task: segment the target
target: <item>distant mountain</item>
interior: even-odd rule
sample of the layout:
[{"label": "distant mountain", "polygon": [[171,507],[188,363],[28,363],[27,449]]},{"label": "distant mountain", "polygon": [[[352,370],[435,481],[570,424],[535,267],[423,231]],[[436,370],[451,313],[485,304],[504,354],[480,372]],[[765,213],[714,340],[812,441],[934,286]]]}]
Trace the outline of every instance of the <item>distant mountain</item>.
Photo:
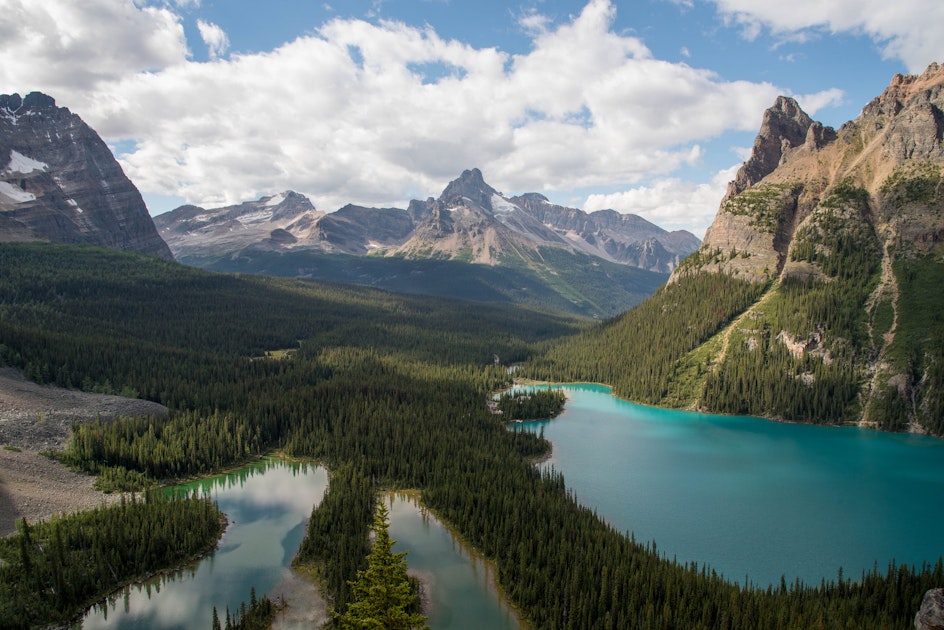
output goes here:
[{"label": "distant mountain", "polygon": [[81,243],[137,252],[172,260],[171,251],[157,233],[140,193],[125,175],[109,149],[94,130],[66,108],[57,107],[53,98],[38,92],[32,92],[22,99],[18,94],[0,95],[0,241],[51,241],[67,243]]},{"label": "distant mountain", "polygon": [[687,231],[668,232],[640,217],[607,210],[588,214],[580,210],[556,206],[537,193],[507,198],[488,185],[478,169],[471,169],[449,184],[438,199],[414,200],[407,209],[365,207],[348,205],[330,214],[318,213],[308,200],[292,192],[211,210],[184,205],[153,220],[179,260],[243,254],[243,250],[279,251],[310,250],[357,255],[369,254],[423,259],[443,259],[495,265],[524,259],[529,265],[537,248],[551,247],[662,273],[672,272],[681,259],[698,248],[700,241]]},{"label": "distant mountain", "polygon": [[670,233],[636,215],[622,215],[610,209],[589,214],[581,210],[551,204],[544,196],[534,193],[508,198],[486,184],[478,168],[467,171],[448,185],[439,198],[410,204],[411,215],[423,218],[409,241],[387,252],[414,257],[436,256],[495,265],[510,256],[520,256],[521,252],[539,247],[552,247],[579,252],[611,261],[663,273],[671,272],[680,261],[699,246],[700,242],[694,235],[683,231]]},{"label": "distant mountain", "polygon": [[933,63],[921,76],[895,76],[886,90],[863,108],[861,115],[836,131],[810,119],[792,98],[780,97],[766,113],[750,157],[732,181],[701,247],[674,271],[667,286],[613,323],[554,351],[540,370],[547,376],[599,380],[613,384],[618,394],[649,403],[819,423],[851,423],[888,429],[944,434],[944,293],[944,67]]},{"label": "distant mountain", "polygon": [[595,317],[610,317],[636,304],[657,289],[684,256],[698,248],[700,241],[688,232],[668,232],[638,217],[609,211],[590,213],[554,205],[537,193],[507,198],[488,185],[478,169],[471,169],[447,185],[439,198],[412,201],[406,209],[347,206],[328,214],[317,211],[307,199],[293,191],[212,210],[186,205],[154,218],[154,223],[180,262],[208,269],[313,278],[368,285],[396,291],[519,303]]}]

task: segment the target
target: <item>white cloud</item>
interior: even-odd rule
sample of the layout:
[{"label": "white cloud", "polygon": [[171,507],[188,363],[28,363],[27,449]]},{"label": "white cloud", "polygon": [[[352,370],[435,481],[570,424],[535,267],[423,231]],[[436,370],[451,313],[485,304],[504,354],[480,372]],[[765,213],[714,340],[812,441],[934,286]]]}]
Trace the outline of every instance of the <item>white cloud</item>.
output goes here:
[{"label": "white cloud", "polygon": [[732,21],[742,26],[744,36],[749,39],[756,38],[765,27],[778,37],[804,36],[821,28],[834,33],[841,32],[862,33],[870,37],[881,50],[884,57],[899,59],[914,73],[920,73],[932,62],[941,60],[944,53],[941,43],[944,39],[944,3],[939,0],[898,0],[891,2],[884,0],[794,0],[790,2],[779,0],[713,0],[722,14]]},{"label": "white cloud", "polygon": [[197,24],[200,35],[208,49],[208,53],[211,59],[217,59],[224,54],[229,47],[229,40],[227,35],[223,29],[216,24],[208,22],[198,18]]},{"label": "white cloud", "polygon": [[167,8],[147,7],[139,8],[130,2],[114,0],[43,0],[4,0],[0,16],[0,48],[4,61],[0,66],[0,83],[10,89],[26,91],[42,89],[59,98],[102,88],[106,84],[134,73],[158,70],[186,61],[188,54],[183,28],[177,16]]},{"label": "white cloud", "polygon": [[[126,173],[145,194],[178,195],[204,207],[238,202],[291,188],[307,195],[323,210],[331,211],[348,202],[375,205],[404,205],[410,198],[435,195],[465,168],[480,167],[491,184],[510,193],[637,185],[703,159],[700,144],[731,129],[756,131],[763,112],[783,90],[771,84],[724,80],[710,71],[655,59],[641,39],[612,31],[615,2],[591,0],[579,15],[557,26],[533,13],[518,24],[531,27],[532,48],[519,56],[441,38],[434,30],[391,21],[331,20],[314,32],[272,50],[198,62],[189,59],[179,17],[167,9],[136,8],[125,0],[50,1],[6,0],[14,2],[15,16],[0,12],[0,32],[0,83],[44,90],[77,113],[110,142],[133,141],[121,160]],[[217,56],[225,51],[225,32],[205,22],[200,34]],[[62,42],[62,52],[31,42],[29,34],[52,28]],[[698,223],[702,205],[677,201],[665,219],[681,226],[683,206],[692,210]],[[831,91],[805,96],[804,107],[832,103],[839,95]],[[667,198],[670,179],[635,192]],[[678,182],[682,197],[708,193],[697,185]],[[455,73],[424,73],[424,67],[456,69]],[[716,211],[716,198],[706,212]]]},{"label": "white cloud", "polygon": [[740,163],[717,173],[709,184],[698,184],[673,178],[660,179],[647,186],[643,186],[612,194],[594,194],[589,196],[582,208],[588,212],[605,209],[613,209],[623,213],[637,214],[667,230],[687,229],[701,239],[714,218],[729,181],[733,181]]},{"label": "white cloud", "polygon": [[824,108],[841,105],[844,101],[844,92],[838,88],[835,88],[816,93],[807,95],[798,95],[794,97],[805,112],[813,116],[820,110]]}]

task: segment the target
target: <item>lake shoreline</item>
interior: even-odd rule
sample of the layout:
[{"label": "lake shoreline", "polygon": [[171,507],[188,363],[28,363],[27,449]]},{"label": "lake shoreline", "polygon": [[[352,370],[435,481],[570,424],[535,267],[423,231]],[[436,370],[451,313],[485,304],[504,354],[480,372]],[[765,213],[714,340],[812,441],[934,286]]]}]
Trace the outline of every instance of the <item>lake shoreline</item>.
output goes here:
[{"label": "lake shoreline", "polygon": [[[521,630],[529,630],[531,626],[521,610],[508,596],[498,579],[498,570],[495,561],[484,554],[466,540],[459,530],[449,521],[445,519],[433,509],[424,504],[422,500],[422,491],[417,489],[407,489],[405,490],[381,490],[381,496],[387,498],[393,497],[398,500],[411,502],[420,513],[428,515],[435,519],[452,538],[453,543],[471,558],[481,562],[487,567],[490,576],[489,583],[499,601],[500,605],[506,607],[514,616]],[[421,583],[427,590],[424,597],[430,601],[424,603],[423,615],[428,615],[427,604],[431,610],[434,606],[432,599],[432,591],[435,587],[424,571],[408,569],[408,574],[421,579]],[[409,567],[409,555],[407,561]]]},{"label": "lake shoreline", "polygon": [[621,401],[642,407],[659,410],[688,412],[708,416],[740,418],[747,418],[766,421],[780,424],[806,426],[840,428],[855,428],[893,435],[911,435],[927,437],[944,441],[944,435],[940,436],[933,435],[914,423],[909,423],[907,431],[891,431],[879,428],[874,423],[864,421],[840,423],[815,423],[789,419],[778,416],[724,413],[691,405],[687,407],[674,407],[657,405],[636,401],[613,393],[614,387],[601,382],[579,381],[567,381],[563,382],[543,381],[528,379],[515,379],[510,387],[497,391],[496,395],[508,392],[520,387],[538,387],[542,386],[555,387],[578,386],[588,385],[600,387],[608,390],[609,395]]},{"label": "lake shoreline", "polygon": [[[855,576],[891,561],[915,566],[936,561],[940,554],[933,522],[940,509],[928,510],[922,498],[939,494],[941,441],[924,435],[867,430],[843,431],[844,426],[783,422],[756,422],[769,419],[728,414],[703,414],[634,403],[610,394],[607,386],[571,383],[555,385],[570,390],[562,422],[547,419],[526,423],[526,429],[542,433],[553,446],[555,470],[563,474],[579,501],[621,532],[632,532],[637,540],[658,540],[660,551],[685,562],[708,566],[737,583],[778,584],[781,575],[810,584],[836,579],[838,566]],[[697,514],[703,525],[692,529],[680,515]],[[858,533],[852,538],[847,533],[852,526]]]}]

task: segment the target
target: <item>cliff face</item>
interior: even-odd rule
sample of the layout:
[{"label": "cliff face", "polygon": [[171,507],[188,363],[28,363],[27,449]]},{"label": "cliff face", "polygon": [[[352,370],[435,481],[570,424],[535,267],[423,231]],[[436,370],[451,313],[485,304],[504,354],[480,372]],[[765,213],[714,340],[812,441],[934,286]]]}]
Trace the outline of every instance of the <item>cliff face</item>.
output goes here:
[{"label": "cliff face", "polygon": [[140,193],[125,175],[107,146],[93,130],[68,109],[57,107],[53,98],[34,91],[23,98],[16,94],[0,96],[0,240],[40,240],[70,243],[82,243],[138,252],[167,259],[173,258],[169,248],[158,235]]},{"label": "cliff face", "polygon": [[679,270],[678,275],[696,269],[724,271],[761,282],[780,277],[788,263],[788,251],[806,222],[816,221],[821,203],[841,185],[862,189],[867,195],[862,215],[850,219],[872,225],[886,243],[900,238],[907,248],[925,252],[941,239],[942,222],[935,207],[936,190],[920,204],[902,203],[901,194],[891,194],[896,181],[910,180],[918,172],[938,173],[944,161],[944,69],[934,63],[921,76],[895,76],[886,90],[863,108],[860,117],[843,125],[838,132],[811,120],[792,99],[782,97],[767,111],[749,159],[737,173],[702,244],[701,253],[721,251],[722,255]]},{"label": "cliff face", "polygon": [[[776,388],[776,379],[790,379],[806,384],[794,397],[819,388],[830,378],[843,387],[827,391],[843,401],[821,421],[851,421],[886,428],[944,433],[940,412],[944,403],[944,328],[928,313],[944,306],[937,301],[944,267],[944,69],[933,63],[921,76],[895,76],[886,90],[863,108],[860,116],[836,131],[811,120],[792,99],[781,97],[766,113],[751,156],[730,185],[701,247],[672,274],[670,284],[716,272],[769,287],[762,298],[747,311],[732,314],[731,325],[704,347],[713,358],[698,405],[731,411],[722,402],[743,388]],[[747,412],[794,419],[798,411],[773,404],[744,407]],[[753,361],[766,373],[751,380],[739,372]],[[817,412],[812,407],[803,412],[813,422]]]}]

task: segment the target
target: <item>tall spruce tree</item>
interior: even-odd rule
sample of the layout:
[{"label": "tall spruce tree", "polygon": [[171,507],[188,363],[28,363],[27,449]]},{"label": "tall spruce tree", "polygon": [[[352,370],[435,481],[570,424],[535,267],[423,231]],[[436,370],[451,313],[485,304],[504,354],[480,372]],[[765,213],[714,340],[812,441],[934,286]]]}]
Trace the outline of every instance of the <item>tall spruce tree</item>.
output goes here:
[{"label": "tall spruce tree", "polygon": [[391,548],[395,542],[389,535],[389,515],[385,503],[381,501],[375,513],[373,528],[375,539],[367,558],[367,568],[358,572],[356,580],[351,583],[353,599],[344,613],[338,617],[339,624],[343,629],[408,630],[416,628],[427,628],[425,615],[410,611],[416,609],[418,597],[412,588],[407,573],[406,552],[394,553]]}]

